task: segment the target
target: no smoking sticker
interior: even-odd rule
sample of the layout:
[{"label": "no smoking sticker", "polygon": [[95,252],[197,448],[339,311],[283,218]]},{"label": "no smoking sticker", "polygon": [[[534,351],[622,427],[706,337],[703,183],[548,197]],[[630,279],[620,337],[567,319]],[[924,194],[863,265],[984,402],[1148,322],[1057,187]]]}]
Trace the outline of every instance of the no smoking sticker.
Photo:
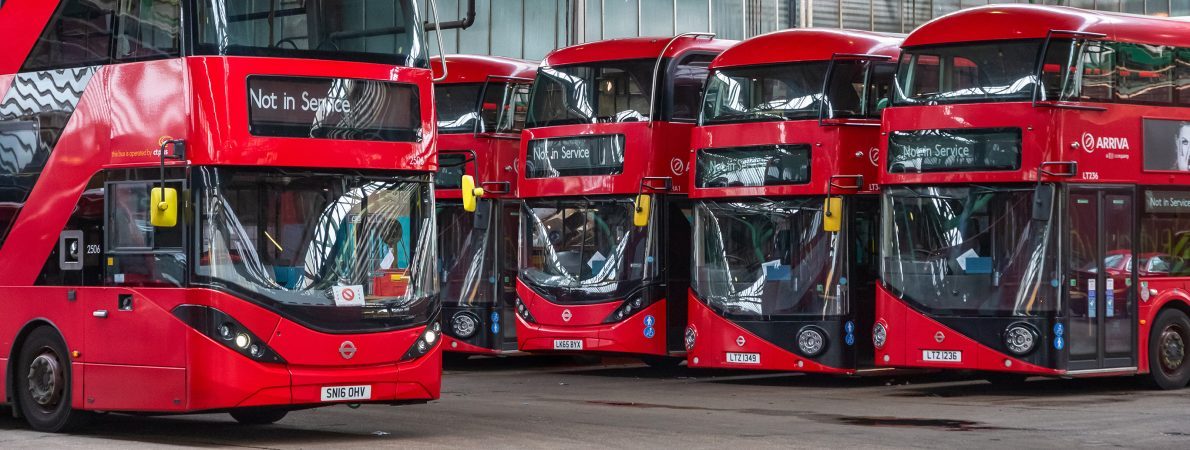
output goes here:
[{"label": "no smoking sticker", "polygon": [[339,307],[361,307],[365,305],[363,287],[362,285],[352,285],[350,286],[333,286],[333,292],[335,305]]}]

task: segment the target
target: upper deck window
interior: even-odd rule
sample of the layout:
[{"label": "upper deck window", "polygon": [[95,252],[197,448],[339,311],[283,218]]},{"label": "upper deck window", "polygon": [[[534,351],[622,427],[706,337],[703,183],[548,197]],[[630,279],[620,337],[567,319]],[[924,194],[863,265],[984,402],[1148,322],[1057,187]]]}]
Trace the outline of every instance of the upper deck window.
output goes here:
[{"label": "upper deck window", "polygon": [[891,80],[892,64],[866,61],[841,60],[834,63],[829,84],[824,83],[831,61],[817,61],[730,68],[715,71],[708,84],[702,110],[702,120],[704,125],[746,122],[817,119],[821,111],[824,118],[850,118],[879,117],[876,111],[876,100],[886,93]]},{"label": "upper deck window", "polygon": [[176,57],[180,55],[180,19],[181,9],[178,0],[69,0],[60,4],[22,67],[23,72],[108,64],[114,62],[136,61]]},{"label": "upper deck window", "polygon": [[196,19],[198,34],[195,49],[198,54],[235,55],[358,61],[427,68],[426,50],[423,43],[422,23],[414,1],[406,0],[199,0]]},{"label": "upper deck window", "polygon": [[1047,77],[1053,77],[1061,87],[1059,100],[1075,101],[1135,103],[1165,105],[1176,104],[1185,105],[1190,104],[1190,49],[1158,45],[1079,40],[1071,46],[1057,50],[1076,63],[1067,70],[1061,70],[1057,64],[1048,64],[1044,69]]},{"label": "upper deck window", "polygon": [[115,8],[116,0],[69,0],[60,4],[22,67],[22,72],[45,70],[49,69],[107,64],[110,59],[110,47],[113,33],[112,18]]},{"label": "upper deck window", "polygon": [[553,67],[543,66],[533,85],[526,127],[536,127],[594,123],[647,122],[655,59],[639,59]]},{"label": "upper deck window", "polygon": [[906,49],[902,56],[894,93],[894,102],[899,105],[908,105],[1000,101],[1031,101],[1036,82],[1036,62],[1043,40],[965,43],[954,45],[922,47]]}]

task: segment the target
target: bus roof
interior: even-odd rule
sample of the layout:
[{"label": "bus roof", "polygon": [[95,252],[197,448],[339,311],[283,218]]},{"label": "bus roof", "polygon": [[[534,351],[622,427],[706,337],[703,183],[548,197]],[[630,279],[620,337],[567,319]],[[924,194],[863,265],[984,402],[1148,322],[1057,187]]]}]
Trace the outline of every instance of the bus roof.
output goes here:
[{"label": "bus roof", "polygon": [[970,8],[942,16],[923,25],[915,30],[904,40],[903,48],[963,42],[1045,38],[1051,30],[1088,32],[1104,34],[1111,41],[1190,47],[1190,22],[1165,18],[1118,13],[1093,11],[1067,7],[1012,4]]},{"label": "bus roof", "polygon": [[725,51],[712,62],[711,69],[727,67],[803,61],[822,61],[829,60],[836,54],[871,54],[888,56],[894,58],[899,57],[899,46],[905,35],[850,30],[811,28],[804,28],[771,32],[745,40]]},{"label": "bus roof", "polygon": [[[461,83],[481,83],[486,81],[489,76],[522,78],[531,79],[535,77],[538,63],[534,61],[495,56],[468,55],[454,54],[445,56],[448,67],[447,78],[438,83],[442,84]],[[434,74],[442,74],[441,59],[432,57],[431,62]]]},{"label": "bus roof", "polygon": [[586,43],[558,49],[548,54],[542,64],[544,66],[556,66],[603,61],[641,59],[654,59],[660,56],[671,57],[693,50],[700,50],[716,53],[724,51],[738,41],[718,39],[708,39],[704,37],[686,37],[676,40],[666,50],[665,56],[660,53],[673,37],[665,37],[648,37],[613,39]]}]

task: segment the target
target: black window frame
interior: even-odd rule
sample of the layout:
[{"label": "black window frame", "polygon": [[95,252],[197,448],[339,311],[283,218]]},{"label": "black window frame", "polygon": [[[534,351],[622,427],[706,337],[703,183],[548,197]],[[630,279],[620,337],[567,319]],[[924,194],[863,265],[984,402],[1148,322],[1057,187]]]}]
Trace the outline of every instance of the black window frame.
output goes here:
[{"label": "black window frame", "polygon": [[[669,58],[665,58],[664,81],[663,95],[658,110],[654,112],[655,120],[669,122],[697,124],[701,115],[701,107],[707,84],[712,71],[710,67],[712,61],[717,57],[718,53],[707,51],[691,51]],[[677,72],[680,66],[690,66],[692,61],[700,58],[706,58],[706,72],[703,76],[697,96],[692,100],[695,107],[691,112],[692,118],[678,118],[674,117],[677,94],[676,90]]]}]

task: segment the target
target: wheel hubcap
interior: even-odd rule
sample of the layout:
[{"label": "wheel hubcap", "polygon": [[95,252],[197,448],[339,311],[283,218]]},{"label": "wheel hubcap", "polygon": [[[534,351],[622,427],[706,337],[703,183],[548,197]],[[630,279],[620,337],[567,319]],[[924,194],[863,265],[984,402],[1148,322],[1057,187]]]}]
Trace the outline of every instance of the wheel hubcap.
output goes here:
[{"label": "wheel hubcap", "polygon": [[47,350],[32,360],[27,377],[28,385],[28,390],[33,400],[42,407],[53,407],[60,401],[63,385],[62,372],[58,360],[53,352]]},{"label": "wheel hubcap", "polygon": [[1185,342],[1183,338],[1183,330],[1178,325],[1169,325],[1162,332],[1160,344],[1162,369],[1167,373],[1172,373],[1180,369],[1184,362],[1185,358]]}]

